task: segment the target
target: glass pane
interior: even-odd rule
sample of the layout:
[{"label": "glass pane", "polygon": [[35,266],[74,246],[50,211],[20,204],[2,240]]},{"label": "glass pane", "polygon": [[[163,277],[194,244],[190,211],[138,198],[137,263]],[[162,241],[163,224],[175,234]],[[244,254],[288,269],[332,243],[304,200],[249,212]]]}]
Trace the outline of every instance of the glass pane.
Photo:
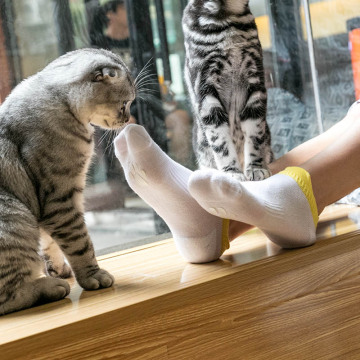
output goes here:
[{"label": "glass pane", "polygon": [[[355,59],[359,62],[359,49],[360,37],[359,33],[360,25],[360,2],[357,0],[334,0],[320,1],[310,0],[310,11],[314,44],[316,67],[319,84],[321,103],[322,117],[325,129],[329,128],[333,124],[341,119],[346,113],[349,107],[360,95],[359,89],[356,96],[354,83],[356,83],[358,90],[360,79],[359,66]],[[305,23],[305,16],[302,8],[302,22]]]},{"label": "glass pane", "polygon": [[[109,49],[121,55],[135,77],[146,67],[142,91],[132,106],[132,121],[144,125],[155,141],[175,160],[192,169],[196,168],[192,146],[192,115],[183,79],[184,49],[181,21],[183,7],[187,0],[118,0],[114,1],[102,0],[3,0],[0,4],[0,103],[7,96],[13,87],[23,79],[39,71],[48,63],[67,51],[87,47],[100,47]],[[319,130],[315,91],[317,84],[320,97],[321,120],[326,128],[342,117],[355,98],[355,90],[360,97],[359,38],[360,4],[358,0],[309,1],[315,54],[315,77],[313,72],[304,12],[301,0],[250,0],[250,6],[255,16],[263,49],[266,83],[268,90],[268,121],[272,135],[272,142],[275,156],[279,157],[297,145],[318,134]],[[167,233],[169,229],[147,204],[137,197],[127,185],[121,166],[113,153],[111,135],[100,129],[96,131],[96,154],[89,172],[86,194],[86,220],[98,253],[129,247],[156,240],[153,235]]]},{"label": "glass pane", "polygon": [[250,7],[256,18],[260,39],[263,49],[266,84],[268,91],[268,107],[267,118],[272,136],[272,145],[275,156],[277,158],[303,142],[317,135],[319,131],[317,121],[313,88],[313,83],[309,61],[309,52],[300,15],[300,5],[298,0],[271,1],[259,0],[250,1]]}]

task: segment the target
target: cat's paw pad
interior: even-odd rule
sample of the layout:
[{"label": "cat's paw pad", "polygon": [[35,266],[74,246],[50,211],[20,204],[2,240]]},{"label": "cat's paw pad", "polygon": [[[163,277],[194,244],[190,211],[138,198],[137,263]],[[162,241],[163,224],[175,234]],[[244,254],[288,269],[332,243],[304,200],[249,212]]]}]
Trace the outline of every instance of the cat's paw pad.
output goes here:
[{"label": "cat's paw pad", "polygon": [[105,270],[101,269],[98,269],[97,271],[86,277],[82,277],[77,279],[78,282],[84,289],[89,290],[95,290],[101,288],[106,288],[112,286],[114,282],[114,277]]},{"label": "cat's paw pad", "polygon": [[66,263],[65,262],[60,265],[58,264],[55,265],[52,261],[46,261],[46,270],[49,276],[56,278],[70,278],[72,275],[72,271],[70,266]]},{"label": "cat's paw pad", "polygon": [[248,181],[258,181],[263,180],[271,176],[271,173],[268,169],[264,168],[253,168],[249,167],[251,168],[246,169],[245,173]]}]

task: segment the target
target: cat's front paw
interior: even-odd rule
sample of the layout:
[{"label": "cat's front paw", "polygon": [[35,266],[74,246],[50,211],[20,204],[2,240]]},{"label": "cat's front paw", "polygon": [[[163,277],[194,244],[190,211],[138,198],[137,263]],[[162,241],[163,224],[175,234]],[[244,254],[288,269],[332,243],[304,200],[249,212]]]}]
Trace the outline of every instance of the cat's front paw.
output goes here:
[{"label": "cat's front paw", "polygon": [[101,288],[106,288],[112,286],[114,282],[114,277],[105,270],[101,269],[99,269],[95,272],[93,272],[87,276],[82,276],[78,278],[77,279],[77,280],[81,287],[82,287],[86,290],[95,290]]},{"label": "cat's front paw", "polygon": [[226,174],[233,178],[235,180],[242,182],[247,180],[246,176],[242,173],[238,172],[233,172],[229,171],[227,172],[226,173]]},{"label": "cat's front paw", "polygon": [[268,169],[264,168],[248,167],[245,172],[246,178],[249,181],[258,181],[263,180],[271,176],[271,172]]}]

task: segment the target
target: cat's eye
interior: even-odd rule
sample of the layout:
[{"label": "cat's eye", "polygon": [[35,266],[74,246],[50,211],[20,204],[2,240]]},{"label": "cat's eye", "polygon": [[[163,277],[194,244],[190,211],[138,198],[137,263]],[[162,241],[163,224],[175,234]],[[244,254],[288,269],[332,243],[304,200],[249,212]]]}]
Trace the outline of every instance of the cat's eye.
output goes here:
[{"label": "cat's eye", "polygon": [[100,72],[96,72],[94,77],[94,81],[97,82],[99,82],[103,80],[103,74]]},{"label": "cat's eye", "polygon": [[115,77],[116,75],[116,71],[113,69],[109,69],[107,72],[107,74],[111,77]]},{"label": "cat's eye", "polygon": [[107,78],[112,78],[116,77],[117,73],[115,69],[105,67],[101,70],[99,70],[94,73],[94,76],[93,81],[98,82],[105,80]]}]

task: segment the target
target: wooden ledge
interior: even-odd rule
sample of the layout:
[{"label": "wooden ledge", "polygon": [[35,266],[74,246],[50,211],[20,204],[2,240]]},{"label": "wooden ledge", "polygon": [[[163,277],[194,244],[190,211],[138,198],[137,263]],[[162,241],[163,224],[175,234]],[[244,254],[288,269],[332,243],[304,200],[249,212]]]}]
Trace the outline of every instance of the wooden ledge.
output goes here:
[{"label": "wooden ledge", "polygon": [[104,256],[99,259],[102,267],[113,273],[117,281],[113,288],[90,292],[84,291],[73,281],[71,295],[64,300],[0,317],[0,356],[1,360],[36,359],[155,359],[225,359],[316,359],[320,358],[335,359],[346,358],[344,354],[352,354],[349,358],[360,358],[360,318],[359,314],[360,268],[360,232],[355,220],[360,217],[360,209],[344,206],[333,206],[326,211],[319,226],[318,241],[313,247],[287,251],[270,244],[260,232],[254,230],[237,239],[221,259],[211,264],[195,265],[185,263],[177,253],[171,239],[146,246]]}]

